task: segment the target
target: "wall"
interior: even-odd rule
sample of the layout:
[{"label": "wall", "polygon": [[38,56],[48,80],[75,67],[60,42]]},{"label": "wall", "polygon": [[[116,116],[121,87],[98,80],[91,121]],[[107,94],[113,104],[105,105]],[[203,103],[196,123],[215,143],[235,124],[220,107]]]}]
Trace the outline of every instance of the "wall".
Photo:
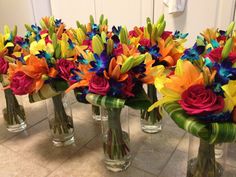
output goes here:
[{"label": "wall", "polygon": [[24,24],[26,23],[30,23],[28,24],[34,23],[34,19],[32,5],[30,0],[17,1],[15,0],[1,0],[0,3],[0,32],[4,31],[3,30],[3,26],[6,24],[8,24],[11,28],[15,25],[19,26],[18,27],[19,34],[24,34]]},{"label": "wall", "polygon": [[172,30],[180,30],[184,32],[189,32],[189,38],[188,45],[192,45],[198,34],[204,29],[210,27],[210,28],[215,27],[225,29],[228,25],[233,19],[235,3],[235,0],[191,0],[187,1],[186,7],[184,13],[174,14],[168,14],[168,7],[163,6],[162,0],[155,0],[155,4],[154,21],[157,20],[160,14],[164,13],[167,21],[167,29]]},{"label": "wall", "polygon": [[53,15],[58,18],[62,18],[64,22],[70,26],[75,26],[75,21],[78,20],[82,23],[88,23],[90,14],[94,16],[96,21],[98,21],[101,14],[103,14],[109,19],[109,24],[116,25],[126,25],[129,29],[135,25],[143,25],[147,16],[153,17],[153,0],[118,0],[120,1],[114,0],[86,0],[86,4],[84,0],[69,0],[71,1],[63,0],[51,0],[52,12]]},{"label": "wall", "polygon": [[40,18],[47,15],[47,16],[51,15],[51,11],[50,0],[21,0],[19,1],[15,0],[0,0],[0,32],[3,32],[3,25],[8,24],[11,28],[15,25],[19,26],[18,27],[18,34],[23,35],[25,34],[25,29],[24,24],[33,24],[38,22]]}]

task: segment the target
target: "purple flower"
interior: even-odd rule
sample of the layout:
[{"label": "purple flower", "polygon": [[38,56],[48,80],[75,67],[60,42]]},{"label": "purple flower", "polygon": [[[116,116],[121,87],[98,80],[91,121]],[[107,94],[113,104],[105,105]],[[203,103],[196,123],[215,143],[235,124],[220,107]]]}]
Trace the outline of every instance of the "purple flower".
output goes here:
[{"label": "purple flower", "polygon": [[90,64],[93,68],[92,68],[88,71],[96,72],[98,74],[102,74],[103,72],[108,66],[109,60],[110,62],[108,55],[107,57],[106,51],[103,51],[99,57],[97,54],[94,54],[95,61],[91,61]]},{"label": "purple flower", "polygon": [[9,64],[6,60],[5,62],[5,59],[0,57],[0,74],[6,74],[9,66]]}]

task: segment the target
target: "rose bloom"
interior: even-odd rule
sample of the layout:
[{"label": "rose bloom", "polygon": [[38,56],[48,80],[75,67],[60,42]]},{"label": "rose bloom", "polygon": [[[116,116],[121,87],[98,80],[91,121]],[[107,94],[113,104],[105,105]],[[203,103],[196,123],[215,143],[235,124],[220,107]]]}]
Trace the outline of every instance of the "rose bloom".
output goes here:
[{"label": "rose bloom", "polygon": [[6,61],[5,60],[5,59],[0,57],[0,74],[6,74],[9,67],[9,63]]},{"label": "rose bloom", "polygon": [[10,89],[12,90],[14,94],[19,95],[23,95],[28,94],[33,92],[35,87],[34,88],[35,84],[35,80],[27,75],[23,72],[21,71],[17,71],[19,72],[16,72],[12,78],[10,85]]},{"label": "rose bloom", "polygon": [[223,111],[224,105],[224,100],[222,96],[218,96],[210,89],[205,88],[205,86],[203,85],[193,85],[183,92],[181,96],[181,100],[179,100],[179,103],[184,110],[190,115],[203,115],[215,113],[219,113],[219,112]]},{"label": "rose bloom", "polygon": [[99,75],[94,74],[92,78],[89,83],[89,91],[100,95],[105,96],[109,90],[110,88],[110,86],[108,80],[107,80],[103,77],[97,76]]},{"label": "rose bloom", "polygon": [[67,81],[68,80],[69,80],[71,74],[71,70],[76,67],[75,66],[74,62],[69,60],[64,59],[60,59],[58,60],[57,61],[56,66],[58,73],[58,75],[62,78]]}]

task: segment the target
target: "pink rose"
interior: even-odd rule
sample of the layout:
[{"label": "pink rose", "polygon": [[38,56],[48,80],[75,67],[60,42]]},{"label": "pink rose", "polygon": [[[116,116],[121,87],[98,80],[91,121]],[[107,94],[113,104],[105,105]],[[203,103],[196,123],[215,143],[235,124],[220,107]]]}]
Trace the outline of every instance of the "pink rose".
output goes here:
[{"label": "pink rose", "polygon": [[23,72],[21,71],[19,71],[15,73],[12,79],[10,84],[10,88],[13,92],[13,93],[17,95],[21,95],[28,94],[33,92],[35,87],[35,80],[27,75]]},{"label": "pink rose", "polygon": [[221,56],[223,48],[221,47],[214,49],[210,51],[211,52],[207,54],[206,57],[208,57],[213,63],[216,62],[220,62],[222,60],[222,56]]},{"label": "pink rose", "polygon": [[103,77],[97,76],[99,75],[94,74],[92,78],[89,83],[89,91],[100,95],[105,96],[109,90],[110,88],[110,86],[108,80],[107,80]]},{"label": "pink rose", "polygon": [[6,74],[9,67],[9,63],[6,61],[5,60],[5,59],[0,57],[0,74]]},{"label": "pink rose", "polygon": [[69,80],[71,74],[71,70],[75,68],[75,66],[74,62],[69,60],[63,59],[59,59],[58,61],[57,59],[56,68],[58,72],[58,75],[62,78],[67,81],[68,80]]},{"label": "pink rose", "polygon": [[205,86],[203,85],[193,85],[183,92],[181,96],[181,100],[179,100],[179,103],[184,110],[190,115],[204,115],[221,112],[223,110],[224,106],[224,100],[222,96],[218,96],[210,89],[205,88]]}]

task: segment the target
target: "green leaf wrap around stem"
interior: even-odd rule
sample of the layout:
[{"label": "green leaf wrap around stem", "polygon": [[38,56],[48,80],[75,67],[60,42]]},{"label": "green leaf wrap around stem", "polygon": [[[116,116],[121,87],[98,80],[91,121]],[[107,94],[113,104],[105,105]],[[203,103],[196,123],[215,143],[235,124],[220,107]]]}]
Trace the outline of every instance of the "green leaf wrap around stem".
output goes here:
[{"label": "green leaf wrap around stem", "polygon": [[207,123],[198,121],[194,116],[191,116],[186,113],[177,102],[173,102],[171,103],[165,104],[163,105],[165,110],[179,127],[185,130],[193,135],[202,139],[212,144],[228,142],[234,142],[236,139],[236,124],[231,122],[219,123],[216,122],[212,123]]}]

